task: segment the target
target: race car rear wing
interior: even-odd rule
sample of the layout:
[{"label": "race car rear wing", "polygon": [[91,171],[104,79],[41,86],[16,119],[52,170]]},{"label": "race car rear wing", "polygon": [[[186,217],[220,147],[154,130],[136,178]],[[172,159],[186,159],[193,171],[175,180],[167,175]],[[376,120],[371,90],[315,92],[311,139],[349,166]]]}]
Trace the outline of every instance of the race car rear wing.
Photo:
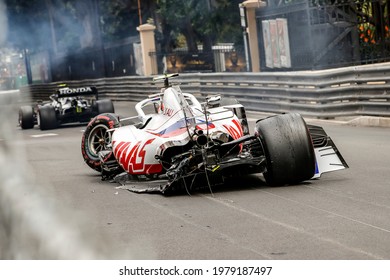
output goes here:
[{"label": "race car rear wing", "polygon": [[98,92],[96,87],[84,87],[74,88],[64,87],[66,88],[61,88],[57,90],[55,95],[56,95],[57,98],[71,97],[80,96],[87,96],[94,95],[98,100]]}]

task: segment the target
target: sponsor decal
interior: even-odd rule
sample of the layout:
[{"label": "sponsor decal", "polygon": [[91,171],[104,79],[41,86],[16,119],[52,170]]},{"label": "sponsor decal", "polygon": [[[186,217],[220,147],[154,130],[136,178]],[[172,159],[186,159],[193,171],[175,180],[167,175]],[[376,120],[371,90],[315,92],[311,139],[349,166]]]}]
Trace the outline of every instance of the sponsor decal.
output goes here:
[{"label": "sponsor decal", "polygon": [[150,145],[155,139],[155,138],[144,141],[139,141],[135,144],[130,142],[121,142],[117,144],[113,141],[114,147],[114,153],[115,157],[120,164],[128,173],[133,174],[151,174],[158,173],[162,171],[162,166],[159,164],[145,164],[146,146]]},{"label": "sponsor decal", "polygon": [[168,116],[171,117],[173,115],[174,111],[173,109],[169,108],[164,107],[166,108],[162,109],[163,110],[163,114]]},{"label": "sponsor decal", "polygon": [[243,131],[241,126],[239,122],[235,119],[232,120],[232,125],[223,125],[224,127],[232,137],[233,139],[237,139],[243,136]]},{"label": "sponsor decal", "polygon": [[69,94],[80,93],[93,92],[93,91],[91,87],[83,87],[81,88],[62,88],[58,90],[60,94]]}]

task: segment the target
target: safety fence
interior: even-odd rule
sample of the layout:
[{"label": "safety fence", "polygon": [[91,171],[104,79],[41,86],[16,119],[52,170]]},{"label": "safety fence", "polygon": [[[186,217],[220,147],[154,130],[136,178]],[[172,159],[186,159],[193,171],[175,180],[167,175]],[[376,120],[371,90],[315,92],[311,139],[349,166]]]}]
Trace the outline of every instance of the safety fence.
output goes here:
[{"label": "safety fence", "polygon": [[[390,117],[390,63],[368,65],[317,71],[282,72],[238,73],[200,73],[182,74],[171,82],[180,84],[183,91],[193,93],[199,97],[218,94],[224,97],[236,98],[249,110],[264,112],[279,113],[294,111],[306,116],[322,118],[332,118],[340,116],[351,116],[358,115]],[[159,91],[162,84],[151,81],[153,77],[127,76],[126,77],[110,78],[76,81],[68,81],[69,87],[87,86],[96,86],[101,97],[110,98],[115,101],[138,101]],[[31,85],[27,87],[21,88],[21,98],[27,97],[30,93],[34,101],[38,99],[44,100],[55,90],[57,83]]]}]

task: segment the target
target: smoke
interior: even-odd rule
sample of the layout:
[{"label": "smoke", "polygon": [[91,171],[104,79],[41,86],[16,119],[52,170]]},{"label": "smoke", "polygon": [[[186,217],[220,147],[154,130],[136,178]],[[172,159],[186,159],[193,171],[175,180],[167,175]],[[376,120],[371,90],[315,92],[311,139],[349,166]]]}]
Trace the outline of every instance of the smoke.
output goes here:
[{"label": "smoke", "polygon": [[8,23],[6,10],[6,6],[3,1],[4,0],[0,0],[0,46],[4,44],[6,40],[8,32]]},{"label": "smoke", "polygon": [[112,242],[88,228],[87,218],[80,213],[76,213],[72,210],[60,207],[48,192],[50,188],[39,183],[28,163],[26,156],[26,148],[22,141],[17,136],[16,130],[18,103],[17,105],[18,91],[0,92],[0,141],[0,259],[54,259],[117,259],[126,258],[131,260],[132,256],[127,252],[113,252]]},{"label": "smoke", "polygon": [[[47,195],[47,187],[41,186],[28,164],[26,156],[26,149],[21,140],[17,138],[16,130],[18,103],[18,90],[5,92],[0,92],[0,211],[0,259],[106,259],[133,258],[128,252],[113,252],[111,242],[93,232],[91,228],[87,228],[88,223],[84,221],[87,217],[74,218],[75,213],[68,209],[60,208],[56,202]],[[38,21],[31,27],[28,22],[21,21],[15,14],[9,13],[14,18],[8,19],[6,6],[4,0],[0,0],[0,46],[8,43],[7,36],[12,35],[13,42],[29,42],[33,44],[44,37],[49,38],[48,25]],[[23,24],[33,29],[39,26],[36,30],[43,35],[39,38],[34,38],[35,33],[22,32]],[[12,30],[11,35],[8,31],[8,23]]]},{"label": "smoke", "polygon": [[[87,246],[84,240],[82,232],[75,231],[76,225],[71,226],[64,218],[65,212],[55,207],[54,201],[47,200],[43,194],[43,188],[36,184],[36,178],[28,165],[25,156],[25,147],[20,144],[15,132],[16,121],[0,121],[0,230],[0,259],[76,259],[102,258],[103,256],[92,246]],[[14,103],[19,91],[11,91],[7,92],[0,92],[0,119],[5,120],[14,115],[15,108]]]},{"label": "smoke", "polygon": [[4,16],[4,21],[8,23],[8,35],[3,32],[3,28],[7,28],[6,25],[1,24],[1,35],[8,39],[9,43],[18,48],[34,51],[48,50],[61,51],[71,50],[80,47],[80,32],[83,28],[71,13],[71,10],[66,8],[66,1],[27,1],[22,5],[10,2],[7,8],[4,0],[0,0],[1,11]]}]

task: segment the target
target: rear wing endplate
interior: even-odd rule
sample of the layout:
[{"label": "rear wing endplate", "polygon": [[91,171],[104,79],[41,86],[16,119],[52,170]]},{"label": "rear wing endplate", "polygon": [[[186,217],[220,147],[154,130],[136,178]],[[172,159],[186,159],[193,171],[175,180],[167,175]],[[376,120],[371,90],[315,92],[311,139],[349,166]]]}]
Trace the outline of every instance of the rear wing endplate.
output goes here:
[{"label": "rear wing endplate", "polygon": [[61,88],[56,91],[56,96],[59,98],[69,97],[82,96],[95,95],[96,99],[98,98],[98,92],[96,87],[85,87],[71,88],[65,87],[67,88]]}]

